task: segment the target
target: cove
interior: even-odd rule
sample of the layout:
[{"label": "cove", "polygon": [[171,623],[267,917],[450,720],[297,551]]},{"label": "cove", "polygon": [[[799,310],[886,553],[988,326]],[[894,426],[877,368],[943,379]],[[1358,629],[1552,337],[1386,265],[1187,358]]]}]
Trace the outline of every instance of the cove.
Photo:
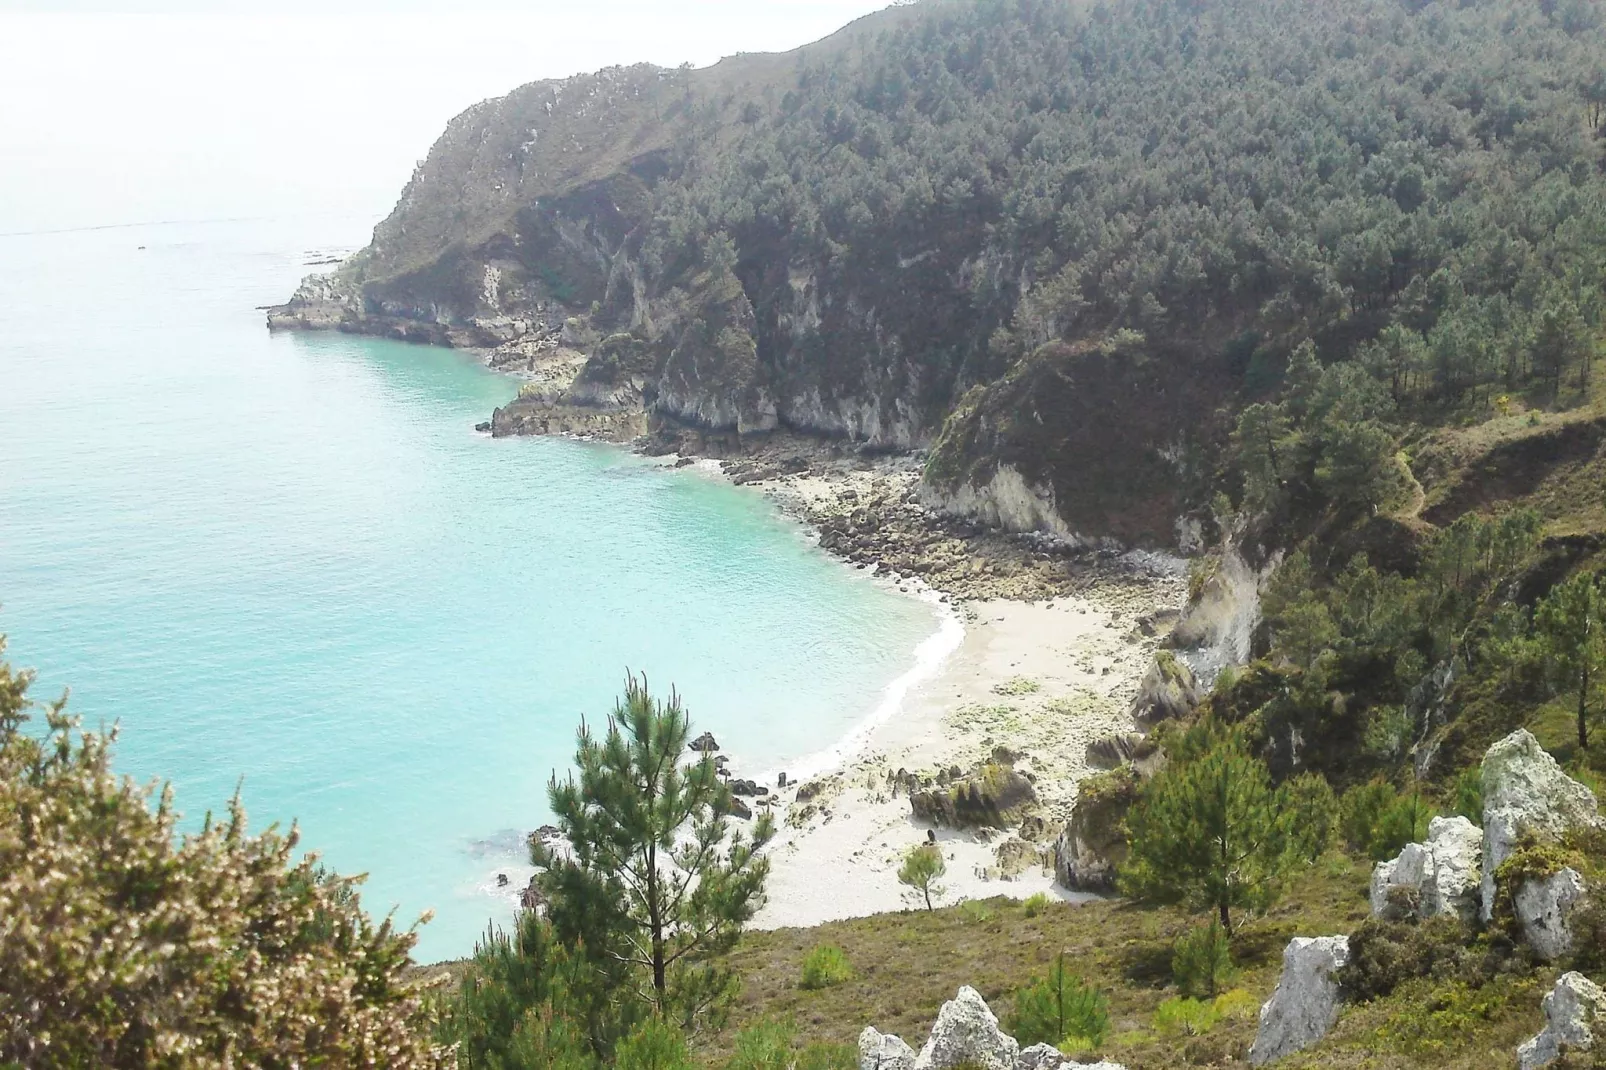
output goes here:
[{"label": "cove", "polygon": [[466,354],[347,335],[267,334],[255,307],[282,299],[306,270],[307,251],[362,236],[350,223],[265,221],[6,238],[0,265],[0,618],[13,663],[41,669],[37,698],[73,686],[73,707],[91,723],[119,722],[118,766],[139,779],[170,778],[192,822],[240,787],[253,827],[298,820],[304,844],[342,872],[368,872],[364,904],[405,924],[431,908],[417,954],[423,962],[467,954],[488,923],[505,919],[524,876],[522,834],[547,820],[546,780],[567,768],[581,717],[601,728],[629,667],[682,694],[699,730],[712,730],[741,772],[778,769],[831,745],[871,712],[935,626],[932,610],[830,559],[758,494],[601,446],[551,439],[492,440],[471,430],[518,387]]}]

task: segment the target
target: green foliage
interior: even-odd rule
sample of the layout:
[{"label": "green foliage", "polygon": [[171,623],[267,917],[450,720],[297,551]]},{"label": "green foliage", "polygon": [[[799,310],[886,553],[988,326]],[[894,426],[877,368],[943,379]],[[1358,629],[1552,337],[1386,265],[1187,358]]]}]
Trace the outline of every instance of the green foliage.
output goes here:
[{"label": "green foliage", "polygon": [[1343,837],[1350,849],[1362,852],[1376,860],[1392,859],[1407,843],[1425,841],[1428,826],[1436,812],[1418,790],[1402,795],[1389,783],[1378,777],[1348,790],[1340,801],[1340,825]]},{"label": "green foliage", "polygon": [[[371,921],[352,892],[357,880],[332,876],[309,855],[296,860],[297,830],[249,835],[238,796],[229,801],[227,818],[181,836],[171,788],[154,792],[112,772],[114,733],[85,731],[64,700],[40,705],[27,696],[33,674],[15,671],[0,657],[0,981],[0,1065],[47,1066],[290,1065],[446,1067],[452,1056],[430,1042],[431,1015],[402,977],[415,936]],[[31,719],[42,712],[45,731],[35,734]]]},{"label": "green foliage", "polygon": [[1022,910],[1025,917],[1034,918],[1046,911],[1050,905],[1052,901],[1048,894],[1044,892],[1036,892],[1022,902]]},{"label": "green foliage", "polygon": [[619,1042],[615,1053],[614,1070],[699,1070],[690,1054],[684,1034],[677,1026],[655,1015],[645,1019],[629,1035]]},{"label": "green foliage", "polygon": [[1557,685],[1576,700],[1576,732],[1580,754],[1587,754],[1589,745],[1590,700],[1599,688],[1606,661],[1606,593],[1596,575],[1580,574],[1555,587],[1537,607],[1534,616],[1536,630]]},{"label": "green foliage", "polygon": [[1463,770],[1455,780],[1453,788],[1454,812],[1481,827],[1483,818],[1482,780],[1481,765],[1474,765]]},{"label": "green foliage", "polygon": [[586,984],[588,972],[583,961],[567,953],[555,939],[550,924],[533,912],[518,913],[512,934],[494,928],[480,941],[459,986],[444,1001],[440,1034],[442,1042],[457,1047],[459,1065],[465,1070],[530,1070],[550,1066],[581,1070],[597,1066],[592,1043],[607,1049],[631,1024],[610,1013],[607,997]]},{"label": "green foliage", "polygon": [[1130,852],[1119,878],[1122,890],[1135,898],[1158,903],[1185,903],[1195,909],[1212,911],[1230,933],[1232,909],[1261,909],[1276,898],[1279,882],[1293,860],[1290,850],[1290,818],[1286,792],[1274,790],[1265,764],[1249,755],[1241,734],[1208,726],[1209,742],[1201,754],[1188,758],[1174,753],[1171,762],[1147,784],[1129,816]]},{"label": "green foliage", "polygon": [[1408,980],[1423,977],[1456,979],[1473,984],[1482,984],[1498,964],[1489,951],[1474,946],[1469,928],[1454,914],[1443,914],[1418,922],[1387,921],[1373,916],[1361,924],[1349,938],[1350,957],[1337,976],[1347,998],[1359,1002],[1385,997]]},{"label": "green foliage", "polygon": [[1085,983],[1067,968],[1063,951],[1057,957],[1047,977],[1033,979],[1031,983],[1016,993],[1010,1030],[1023,1047],[1039,1043],[1045,1043],[1070,1050],[1096,1048],[1103,1042],[1109,1031],[1108,1001],[1103,994]]},{"label": "green foliage", "polygon": [[1016,676],[1005,682],[994,685],[992,689],[994,693],[1004,696],[1022,696],[1037,693],[1041,688],[1040,682],[1031,678],[1020,676]]},{"label": "green foliage", "polygon": [[1400,1001],[1398,1008],[1378,1030],[1379,1047],[1415,1058],[1417,1065],[1433,1065],[1447,1054],[1464,1046],[1468,1037],[1476,1035],[1480,1027],[1498,1014],[1506,1004],[1507,990],[1502,984],[1470,985],[1464,982],[1452,980],[1430,985],[1422,984],[1420,993],[1413,998]]},{"label": "green foliage", "polygon": [[796,1027],[792,1022],[767,1020],[746,1027],[737,1033],[732,1057],[725,1065],[725,1070],[857,1070],[859,1053],[854,1046],[816,1043],[798,1049]]},{"label": "green foliage", "polygon": [[1308,862],[1315,862],[1333,843],[1337,834],[1339,818],[1338,801],[1325,777],[1318,773],[1304,773],[1291,779],[1285,786],[1289,814],[1291,846],[1298,857]]},{"label": "green foliage", "polygon": [[997,920],[997,912],[986,902],[972,899],[960,903],[958,909],[961,917],[970,924],[984,924]]},{"label": "green foliage", "polygon": [[1172,997],[1161,1002],[1154,1015],[1154,1027],[1156,1032],[1165,1037],[1182,1037],[1201,1036],[1209,1032],[1221,1019],[1213,1002],[1186,997]]},{"label": "green foliage", "polygon": [[801,969],[801,987],[808,990],[820,989],[843,983],[853,979],[854,973],[842,949],[833,945],[817,945],[806,954]]},{"label": "green foliage", "polygon": [[1236,979],[1237,973],[1232,963],[1229,934],[1215,918],[1207,924],[1192,927],[1175,942],[1171,963],[1173,979],[1182,995],[1201,999],[1212,999]]},{"label": "green foliage", "polygon": [[1438,815],[1418,790],[1400,796],[1381,814],[1370,845],[1370,854],[1374,859],[1383,860],[1393,857],[1409,843],[1425,841],[1432,818]]},{"label": "green foliage", "polygon": [[946,873],[946,864],[939,847],[933,844],[921,844],[909,849],[898,872],[898,881],[922,896],[928,911],[933,909],[932,896],[941,896],[943,889],[937,881]]},{"label": "green foliage", "polygon": [[1252,993],[1240,988],[1220,994],[1213,1002],[1213,1008],[1220,1019],[1227,1020],[1252,1020],[1257,1017],[1262,1001]]},{"label": "green foliage", "polygon": [[734,979],[716,957],[731,947],[760,904],[770,863],[758,853],[773,835],[773,819],[765,812],[755,823],[750,837],[730,830],[730,794],[717,777],[710,755],[682,766],[690,735],[690,723],[674,692],[666,703],[651,697],[644,679],[631,678],[601,740],[582,723],[575,757],[580,779],[551,780],[548,800],[571,851],[552,851],[537,843],[531,848],[554,927],[565,947],[582,947],[617,999],[627,997],[689,1028],[707,1015],[717,1015],[733,992]]}]

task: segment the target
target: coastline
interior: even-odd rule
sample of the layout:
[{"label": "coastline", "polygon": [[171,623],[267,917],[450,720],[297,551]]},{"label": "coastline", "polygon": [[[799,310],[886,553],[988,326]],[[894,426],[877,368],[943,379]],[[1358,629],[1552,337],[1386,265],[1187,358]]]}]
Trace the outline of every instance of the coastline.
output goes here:
[{"label": "coastline", "polygon": [[[761,492],[846,566],[871,570],[894,589],[938,608],[938,628],[916,649],[914,666],[863,703],[868,715],[834,745],[781,769],[735,772],[764,785],[777,825],[766,904],[751,924],[758,929],[801,927],[913,906],[896,877],[904,852],[933,834],[946,857],[942,903],[1004,895],[1021,899],[1040,892],[1077,902],[1094,897],[1056,886],[1051,847],[1091,766],[1087,747],[1101,738],[1132,731],[1131,702],[1186,594],[1186,564],[1182,559],[1141,552],[1117,555],[1051,547],[995,532],[971,532],[925,510],[913,499],[918,470],[910,459],[830,456],[816,443],[785,442],[757,457],[697,460],[697,469]],[[897,787],[909,774],[934,783],[943,771],[972,769],[1002,747],[1035,788],[1040,803],[1020,829],[942,829],[915,819],[907,792]],[[877,519],[864,539],[854,534],[851,519],[867,511]],[[668,454],[662,463],[684,466],[683,455]],[[794,451],[801,447],[812,455],[801,467]],[[911,536],[887,538],[888,527]]]}]

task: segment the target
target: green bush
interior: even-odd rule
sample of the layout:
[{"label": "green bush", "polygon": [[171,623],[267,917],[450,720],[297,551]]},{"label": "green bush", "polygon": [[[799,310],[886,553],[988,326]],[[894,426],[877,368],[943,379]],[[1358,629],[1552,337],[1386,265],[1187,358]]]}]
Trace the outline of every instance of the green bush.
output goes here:
[{"label": "green bush", "polygon": [[1481,826],[1483,806],[1482,795],[1481,765],[1473,765],[1462,771],[1455,782],[1454,789],[1454,809],[1457,814],[1465,817],[1476,825]]},{"label": "green bush", "polygon": [[642,1022],[633,1032],[618,1044],[615,1055],[615,1070],[698,1070],[691,1057],[682,1031],[659,1017],[651,1017]]},{"label": "green bush", "polygon": [[1154,1014],[1154,1030],[1163,1037],[1203,1036],[1218,1023],[1219,1015],[1213,1003],[1186,997],[1173,997],[1162,1002]]},{"label": "green bush", "polygon": [[1394,857],[1409,843],[1425,841],[1431,820],[1437,814],[1418,791],[1401,796],[1381,813],[1370,844],[1370,856],[1375,860],[1384,860]]},{"label": "green bush", "polygon": [[803,960],[801,987],[808,990],[815,990],[830,987],[853,979],[854,973],[843,951],[838,947],[831,945],[817,945],[808,952]]},{"label": "green bush", "polygon": [[1369,917],[1349,937],[1349,959],[1338,973],[1338,982],[1348,998],[1357,1003],[1387,996],[1400,985],[1415,978],[1431,976],[1482,984],[1497,966],[1491,951],[1473,943],[1467,926],[1455,915],[1440,915],[1418,923],[1389,921]]},{"label": "green bush", "polygon": [[1033,918],[1047,910],[1051,900],[1046,892],[1038,892],[1027,898],[1022,905],[1024,916],[1028,918]]},{"label": "green bush", "polygon": [[1075,1050],[1098,1048],[1110,1030],[1107,998],[1065,968],[1065,954],[1060,953],[1047,977],[1035,980],[1016,994],[1010,1029],[1022,1047],[1043,1043]]},{"label": "green bush", "polygon": [[737,1035],[732,1057],[725,1065],[725,1070],[857,1070],[858,1054],[856,1046],[835,1044],[813,1043],[799,1050],[796,1046],[797,1030],[793,1022],[769,1020],[744,1027]]},{"label": "green bush", "polygon": [[1237,976],[1231,961],[1228,933],[1213,919],[1209,924],[1193,927],[1176,941],[1172,960],[1173,979],[1182,995],[1202,999],[1213,998]]},{"label": "green bush", "polygon": [[986,903],[979,900],[966,900],[960,904],[958,910],[962,919],[968,923],[975,924],[984,924],[995,920],[997,916],[996,911]]},{"label": "green bush", "polygon": [[1347,846],[1352,850],[1370,854],[1384,812],[1397,803],[1398,794],[1393,786],[1379,777],[1366,783],[1354,786],[1344,793],[1340,802],[1340,831]]},{"label": "green bush", "polygon": [[1254,994],[1240,988],[1223,993],[1215,999],[1212,1006],[1219,1019],[1253,1020],[1258,1017],[1261,1002]]},{"label": "green bush", "polygon": [[1332,843],[1337,833],[1339,810],[1337,798],[1325,777],[1318,773],[1305,773],[1291,779],[1286,786],[1292,827],[1290,835],[1291,847],[1299,857],[1308,862],[1314,862],[1321,857]]}]

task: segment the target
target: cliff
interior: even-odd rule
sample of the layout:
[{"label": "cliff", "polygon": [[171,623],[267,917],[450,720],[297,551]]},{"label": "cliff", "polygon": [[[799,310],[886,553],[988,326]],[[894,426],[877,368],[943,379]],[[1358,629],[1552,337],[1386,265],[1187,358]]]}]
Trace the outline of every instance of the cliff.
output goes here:
[{"label": "cliff", "polygon": [[[536,357],[561,351],[581,371],[496,413],[497,433],[579,430],[622,437],[681,429],[759,435],[781,428],[887,450],[933,450],[922,496],[930,506],[1014,528],[1148,545],[1184,542],[1219,488],[1233,410],[1278,388],[1289,352],[1310,339],[1326,363],[1364,358],[1397,386],[1442,373],[1455,392],[1500,380],[1501,346],[1466,341],[1537,312],[1551,283],[1591,287],[1575,270],[1602,247],[1602,140],[1606,53],[1599,0],[1536,5],[1503,0],[1457,5],[1389,0],[1140,0],[1079,5],[1060,0],[923,0],[890,8],[791,54],[737,56],[700,71],[639,66],[529,85],[465,111],[447,127],[366,249],[330,277],[311,278],[268,321],[275,328],[338,329]],[[1420,339],[1415,372],[1373,357],[1378,339],[1395,328]]]}]

